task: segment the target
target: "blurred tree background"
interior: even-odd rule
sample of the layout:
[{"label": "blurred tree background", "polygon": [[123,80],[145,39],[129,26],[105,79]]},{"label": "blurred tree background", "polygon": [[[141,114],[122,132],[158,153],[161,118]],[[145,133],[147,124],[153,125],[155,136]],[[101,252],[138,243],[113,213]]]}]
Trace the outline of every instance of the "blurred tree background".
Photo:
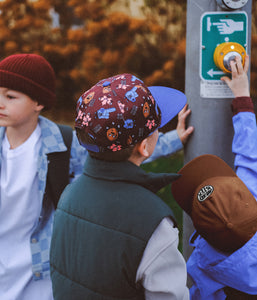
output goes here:
[{"label": "blurred tree background", "polygon": [[[53,114],[56,118],[65,111],[73,111],[76,100],[82,92],[101,79],[116,74],[126,72],[133,73],[142,79],[149,85],[165,85],[184,90],[185,49],[186,37],[186,0],[68,0],[0,0],[0,59],[15,53],[39,53],[48,59],[53,66],[57,76],[57,85],[58,101],[56,110]],[[252,43],[252,58],[257,56],[257,3],[253,0]],[[251,66],[252,95],[255,99],[257,95],[256,81],[257,77],[257,59],[252,59]]]},{"label": "blurred tree background", "polygon": [[164,0],[133,0],[129,1],[112,0],[0,0],[1,17],[0,22],[0,59],[15,53],[36,53],[45,57],[52,65],[56,73],[58,101],[56,108],[52,115],[57,119],[66,113],[69,120],[74,121],[69,112],[74,110],[76,99],[86,90],[102,78],[125,72],[133,73],[150,85],[162,84],[184,90],[185,45],[186,23],[186,1]]},{"label": "blurred tree background", "polygon": [[[76,99],[86,90],[100,79],[116,74],[126,72],[133,73],[150,85],[162,85],[171,86],[183,91],[185,78],[186,10],[186,0],[68,0],[0,0],[0,59],[15,53],[37,53],[43,55],[52,64],[57,76],[57,86],[58,102],[53,115],[55,119],[64,115],[66,120],[72,122],[73,118],[71,113],[74,109]],[[257,12],[257,3],[253,0],[252,45],[252,57],[255,58],[257,54],[257,28],[256,24]],[[257,95],[256,81],[257,77],[257,60],[252,59],[251,66],[252,94],[255,99]]]}]

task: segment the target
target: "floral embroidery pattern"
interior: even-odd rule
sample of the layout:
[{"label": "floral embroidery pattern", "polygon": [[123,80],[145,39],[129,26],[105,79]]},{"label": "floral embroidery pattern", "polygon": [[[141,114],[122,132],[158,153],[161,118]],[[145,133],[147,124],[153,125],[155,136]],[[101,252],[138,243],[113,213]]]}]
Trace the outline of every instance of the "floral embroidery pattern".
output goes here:
[{"label": "floral embroidery pattern", "polygon": [[151,129],[156,125],[155,120],[148,120],[146,126],[147,127],[150,129]]},{"label": "floral embroidery pattern", "polygon": [[122,147],[123,146],[119,145],[112,144],[110,147],[110,149],[114,152],[118,151],[122,149]]},{"label": "floral embroidery pattern", "polygon": [[98,99],[102,102],[102,105],[111,105],[112,103],[112,98],[110,97],[108,97],[105,95],[102,97]]},{"label": "floral embroidery pattern", "polygon": [[82,120],[82,125],[88,126],[90,121],[91,121],[91,118],[89,112],[87,115],[83,115]]}]

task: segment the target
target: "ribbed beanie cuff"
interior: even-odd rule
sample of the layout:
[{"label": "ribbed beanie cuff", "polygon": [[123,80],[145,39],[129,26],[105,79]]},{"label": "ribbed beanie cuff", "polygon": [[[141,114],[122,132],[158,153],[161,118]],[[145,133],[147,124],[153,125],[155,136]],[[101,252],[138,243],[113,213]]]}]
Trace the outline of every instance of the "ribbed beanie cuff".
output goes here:
[{"label": "ribbed beanie cuff", "polygon": [[41,56],[34,54],[19,54],[15,55],[12,55],[4,59],[0,63],[0,86],[15,90],[23,93],[29,96],[32,100],[36,101],[40,104],[44,105],[46,109],[51,108],[54,104],[56,99],[55,90],[55,74],[53,69],[46,59]]}]

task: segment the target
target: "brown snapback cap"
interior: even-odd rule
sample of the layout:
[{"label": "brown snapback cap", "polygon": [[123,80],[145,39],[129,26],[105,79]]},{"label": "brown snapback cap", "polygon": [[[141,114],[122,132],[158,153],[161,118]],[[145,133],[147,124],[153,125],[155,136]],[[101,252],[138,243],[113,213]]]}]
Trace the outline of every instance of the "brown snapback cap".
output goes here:
[{"label": "brown snapback cap", "polygon": [[183,167],[178,173],[183,175],[172,184],[172,193],[176,201],[180,206],[191,218],[195,228],[201,236],[207,240],[212,246],[222,251],[229,252],[233,252],[243,246],[257,231],[257,202],[246,186],[229,165],[226,164],[223,160],[216,156],[207,154],[195,158]]}]

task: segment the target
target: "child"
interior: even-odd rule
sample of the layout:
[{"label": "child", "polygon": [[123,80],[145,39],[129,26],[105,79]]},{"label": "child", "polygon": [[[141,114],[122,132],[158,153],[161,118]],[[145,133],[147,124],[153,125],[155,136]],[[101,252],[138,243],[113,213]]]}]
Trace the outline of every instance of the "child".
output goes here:
[{"label": "child", "polygon": [[[213,231],[217,224],[213,223],[215,219],[212,219],[209,225],[213,227],[211,232],[205,228],[203,233],[197,222],[195,226],[200,236],[193,235],[191,239],[191,245],[195,248],[187,263],[188,272],[193,281],[193,285],[190,291],[191,299],[195,299],[199,300],[204,299],[257,299],[257,233],[257,217],[256,206],[257,192],[256,188],[257,168],[257,132],[256,121],[253,109],[253,104],[249,95],[249,87],[247,75],[249,64],[249,58],[247,55],[244,68],[239,57],[231,63],[232,75],[232,79],[225,77],[222,78],[230,87],[236,97],[232,102],[234,133],[232,149],[235,154],[235,168],[237,176],[243,181],[248,190],[238,181],[242,190],[240,190],[235,183],[232,187],[225,186],[221,197],[224,202],[230,200],[227,211],[238,225],[238,234],[233,240],[239,244],[235,245],[231,241],[232,236],[226,236],[222,231],[220,234],[222,241],[217,245],[218,240]],[[196,187],[195,180],[199,176],[212,171],[213,165],[215,165],[217,175],[221,176],[221,169],[217,158],[217,163],[210,165],[209,158],[204,160],[198,159],[189,163],[178,172],[182,174],[181,179],[174,183],[172,189],[175,200],[181,204],[185,185],[189,190],[189,185],[193,185],[191,195],[188,194],[188,202],[193,202],[193,191]],[[244,201],[246,197],[248,208],[244,216],[244,207],[241,207],[236,210],[232,209],[237,202],[236,189]],[[250,233],[245,239],[241,238],[239,228],[243,234]],[[182,204],[182,208],[192,217],[192,213]],[[233,230],[231,221],[226,231]],[[191,170],[189,178],[185,176],[185,171],[187,175],[190,169]],[[208,203],[207,199],[202,203]],[[198,217],[201,211],[197,211]],[[218,213],[221,215],[223,209]]]},{"label": "child", "polygon": [[[67,149],[58,126],[49,120],[39,115],[43,108],[50,109],[55,103],[55,75],[51,66],[43,57],[33,54],[18,54],[7,57],[0,62],[0,135],[1,157],[0,186],[0,244],[1,248],[0,263],[0,299],[11,300],[15,299],[24,300],[36,299],[45,300],[53,299],[50,277],[49,254],[51,231],[55,200],[49,190],[52,182],[47,176],[48,162],[52,154],[57,159],[66,153]],[[75,177],[82,172],[82,167],[86,153],[79,144],[74,133],[70,153],[70,163],[68,160],[69,173]]]},{"label": "child", "polygon": [[[43,109],[51,109],[55,102],[55,75],[51,66],[43,57],[33,54],[16,54],[3,59],[0,63],[0,131],[1,162],[0,189],[0,244],[1,248],[0,265],[0,299],[11,300],[15,299],[24,300],[36,299],[45,300],[52,299],[51,282],[50,283],[49,251],[54,209],[57,205],[59,195],[66,184],[82,173],[83,166],[87,153],[86,149],[80,146],[74,133],[71,146],[69,152],[64,142],[59,127],[49,120],[39,115]],[[185,107],[180,114],[177,130],[160,135],[158,142],[158,148],[153,159],[163,155],[167,155],[180,149],[192,131],[191,128],[185,129],[185,120],[190,111]]]},{"label": "child", "polygon": [[75,299],[190,299],[186,283],[186,264],[178,248],[178,232],[170,208],[155,195],[158,190],[177,178],[177,174],[160,174],[146,173],[138,166],[153,153],[158,137],[158,128],[162,127],[178,113],[187,102],[184,94],[174,89],[163,87],[147,87],[141,80],[130,74],[122,74],[102,80],[82,95],[78,102],[75,126],[80,143],[89,151],[83,174],[63,191],[55,216],[50,259],[54,298],[58,300]]},{"label": "child", "polygon": [[[187,267],[188,273],[192,279],[193,285],[190,290],[190,299],[194,300],[251,299],[251,295],[257,294],[257,216],[257,202],[246,186],[231,168],[222,160],[216,156],[212,155],[202,155],[194,159],[184,166],[178,173],[182,175],[179,179],[172,184],[172,193],[176,201],[181,207],[192,219],[196,232],[192,235],[190,243],[195,248],[192,253],[187,262]],[[226,299],[226,293],[232,297]],[[237,298],[243,294],[245,298]],[[251,294],[246,296],[244,293]]]}]

